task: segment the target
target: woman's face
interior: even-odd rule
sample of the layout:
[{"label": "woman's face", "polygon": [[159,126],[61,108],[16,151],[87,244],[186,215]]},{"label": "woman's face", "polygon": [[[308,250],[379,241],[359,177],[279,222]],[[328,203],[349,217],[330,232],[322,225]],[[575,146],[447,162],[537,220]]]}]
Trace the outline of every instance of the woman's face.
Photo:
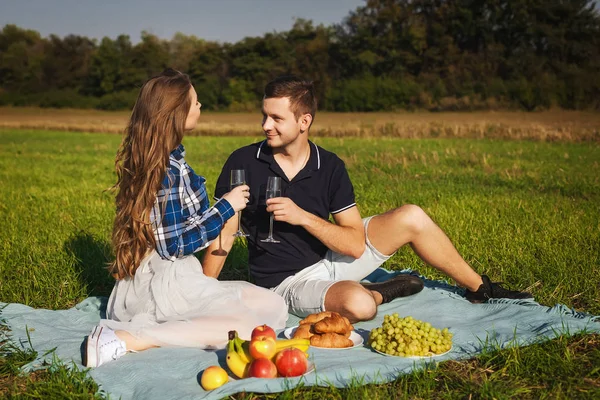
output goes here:
[{"label": "woman's face", "polygon": [[191,86],[189,93],[190,93],[191,103],[190,109],[187,116],[185,124],[185,130],[190,130],[194,129],[197,123],[201,113],[200,109],[202,104],[198,102],[196,90]]}]

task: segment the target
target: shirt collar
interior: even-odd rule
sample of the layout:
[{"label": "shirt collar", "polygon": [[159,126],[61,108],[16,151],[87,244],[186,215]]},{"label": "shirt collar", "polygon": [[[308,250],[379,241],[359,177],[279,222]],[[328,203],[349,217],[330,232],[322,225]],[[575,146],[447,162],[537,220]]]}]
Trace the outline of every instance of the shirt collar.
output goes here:
[{"label": "shirt collar", "polygon": [[177,160],[180,160],[184,158],[185,154],[185,150],[183,144],[179,144],[179,146],[173,150],[170,154],[170,156]]},{"label": "shirt collar", "polygon": [[[313,142],[309,141],[311,152],[307,164],[308,170],[316,170],[320,169],[321,163],[319,150],[317,146]],[[255,158],[269,162],[270,164],[275,162],[271,148],[266,144],[266,140],[265,140],[259,144]]]}]

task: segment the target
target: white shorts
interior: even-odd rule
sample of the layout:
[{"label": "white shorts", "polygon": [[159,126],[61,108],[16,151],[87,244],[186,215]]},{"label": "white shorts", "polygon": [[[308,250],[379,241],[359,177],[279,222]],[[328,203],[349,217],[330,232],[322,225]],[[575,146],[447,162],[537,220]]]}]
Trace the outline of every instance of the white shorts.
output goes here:
[{"label": "white shorts", "polygon": [[324,259],[287,278],[277,286],[270,289],[283,297],[287,303],[290,313],[303,317],[313,313],[317,313],[325,310],[325,297],[328,290],[334,283],[345,280],[360,281],[371,273],[389,259],[392,255],[383,255],[372,245],[366,233],[371,216],[363,219],[365,229],[366,245],[363,255],[357,259],[328,250]]}]

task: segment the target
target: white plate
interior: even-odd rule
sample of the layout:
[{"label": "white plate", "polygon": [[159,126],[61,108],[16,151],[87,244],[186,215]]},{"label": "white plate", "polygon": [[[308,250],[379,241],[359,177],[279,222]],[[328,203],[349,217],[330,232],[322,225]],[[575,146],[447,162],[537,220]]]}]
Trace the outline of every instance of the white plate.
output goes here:
[{"label": "white plate", "polygon": [[[349,338],[354,344],[353,346],[344,348],[328,348],[310,345],[313,347],[325,350],[345,350],[354,348],[362,345],[364,341],[361,335],[360,335],[354,331],[352,331]],[[285,329],[283,333],[286,338],[291,339],[294,333],[298,326],[293,326],[295,327],[290,327]]]},{"label": "white plate", "polygon": [[[437,357],[448,353],[452,350],[452,346],[451,349],[446,351],[442,353],[436,354],[432,353],[431,355],[425,356],[405,356],[401,358],[418,359],[424,359],[428,358]],[[393,355],[382,352],[371,347],[372,350],[376,352],[385,356],[396,357],[401,357],[399,356]]]}]

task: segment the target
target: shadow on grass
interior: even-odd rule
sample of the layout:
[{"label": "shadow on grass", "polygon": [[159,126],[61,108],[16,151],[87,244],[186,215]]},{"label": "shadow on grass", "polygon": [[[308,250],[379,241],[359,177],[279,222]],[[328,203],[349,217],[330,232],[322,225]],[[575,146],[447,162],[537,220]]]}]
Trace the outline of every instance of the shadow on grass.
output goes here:
[{"label": "shadow on grass", "polygon": [[[81,281],[87,288],[87,296],[109,296],[114,285],[114,280],[107,271],[107,266],[113,258],[110,242],[95,237],[88,232],[79,231],[65,242],[64,247],[66,252],[74,258],[76,267]],[[247,246],[243,243],[236,241],[226,260],[225,265],[218,279],[227,281],[236,280],[251,281],[247,265]],[[196,257],[201,261],[203,255],[197,253]]]},{"label": "shadow on grass", "polygon": [[110,243],[104,240],[96,238],[90,233],[83,231],[79,231],[65,242],[64,247],[66,252],[74,258],[75,262],[75,266],[79,274],[80,279],[87,289],[88,296],[109,296],[114,284],[114,280],[108,272],[106,267],[112,259]]},{"label": "shadow on grass", "polygon": [[[226,259],[225,264],[218,278],[219,280],[230,281],[238,280],[251,282],[254,283],[248,271],[248,250],[245,242],[241,242],[239,239],[235,241],[233,246]],[[203,252],[202,255],[198,255],[198,259],[202,260]]]}]

